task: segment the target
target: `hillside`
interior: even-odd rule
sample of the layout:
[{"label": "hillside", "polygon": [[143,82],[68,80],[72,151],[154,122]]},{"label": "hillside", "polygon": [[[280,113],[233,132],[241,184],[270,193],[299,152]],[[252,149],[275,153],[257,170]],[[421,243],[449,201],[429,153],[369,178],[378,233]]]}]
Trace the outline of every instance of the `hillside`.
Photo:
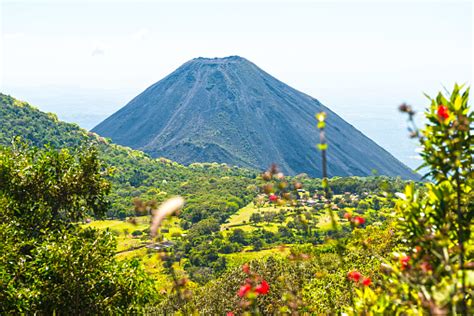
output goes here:
[{"label": "hillside", "polygon": [[[93,133],[88,132],[76,125],[59,121],[54,114],[41,112],[27,103],[0,93],[0,145],[10,145],[13,139],[19,136],[23,140],[34,146],[41,147],[48,144],[56,148],[68,148],[75,151],[80,146],[88,146],[93,145],[99,148],[101,159],[115,170],[111,178],[112,190],[110,197],[112,207],[107,215],[113,217],[122,217],[135,214],[133,199],[139,198],[146,202],[154,200],[159,202],[173,195],[180,194],[187,198],[188,203],[183,216],[191,221],[197,221],[201,218],[192,214],[203,212],[205,208],[212,209],[208,213],[214,212],[224,220],[238,208],[248,203],[255,193],[248,187],[255,183],[255,172],[219,164],[194,164],[187,167],[166,159],[154,159],[139,151],[113,144],[108,140]],[[228,206],[228,201],[233,201],[236,205]]]},{"label": "hillside", "polygon": [[154,157],[163,156],[184,164],[216,161],[261,170],[275,162],[285,173],[292,175],[304,173],[314,176],[321,176],[321,159],[315,145],[319,142],[314,115],[324,110],[328,115],[327,135],[330,145],[328,152],[329,176],[368,176],[376,169],[379,174],[414,179],[414,173],[407,167],[382,148],[317,100],[292,88],[271,76],[246,59],[236,56],[225,58],[199,58],[191,60],[163,79],[151,86],[120,110],[95,127],[93,131],[110,138],[116,143],[142,150]]}]

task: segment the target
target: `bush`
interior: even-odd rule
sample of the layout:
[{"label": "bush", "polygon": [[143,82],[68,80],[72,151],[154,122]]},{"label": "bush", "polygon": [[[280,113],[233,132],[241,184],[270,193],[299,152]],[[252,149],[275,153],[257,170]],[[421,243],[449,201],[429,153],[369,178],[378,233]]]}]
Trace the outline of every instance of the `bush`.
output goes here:
[{"label": "bush", "polygon": [[135,230],[130,234],[134,237],[142,236],[143,235],[143,231],[139,230]]},{"label": "bush", "polygon": [[[419,137],[423,150],[421,155],[424,160],[423,167],[428,168],[428,175],[434,182],[426,182],[424,190],[416,189],[413,183],[406,186],[404,198],[397,201],[397,212],[399,233],[403,242],[391,260],[387,261],[383,269],[386,274],[384,281],[379,284],[375,290],[368,287],[358,292],[352,311],[361,314],[381,313],[390,314],[474,314],[473,298],[474,294],[473,272],[467,269],[473,264],[472,256],[468,257],[467,245],[472,245],[471,228],[474,213],[472,208],[474,181],[474,142],[471,133],[474,115],[468,105],[469,89],[462,91],[462,87],[456,85],[450,96],[446,97],[439,93],[435,99],[431,99],[431,104],[426,112],[427,124],[421,132],[414,127],[410,130],[413,137]],[[413,120],[414,113],[411,107],[404,104],[399,108]]]},{"label": "bush", "polygon": [[106,173],[94,149],[87,149],[74,153],[64,149],[59,151],[48,147],[43,150],[31,149],[23,144],[16,144],[11,148],[0,147],[0,314],[71,314],[128,313],[139,310],[141,305],[152,301],[153,283],[137,261],[115,261],[116,241],[111,231],[99,232],[92,229],[83,229],[73,223],[81,220],[91,212],[100,216],[106,212],[109,184],[104,178]]}]

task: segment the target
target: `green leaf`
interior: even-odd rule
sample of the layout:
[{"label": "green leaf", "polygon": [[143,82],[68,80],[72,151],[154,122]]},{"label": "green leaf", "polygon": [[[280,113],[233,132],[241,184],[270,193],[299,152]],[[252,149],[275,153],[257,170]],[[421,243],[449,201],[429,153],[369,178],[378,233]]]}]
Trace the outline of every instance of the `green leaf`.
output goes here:
[{"label": "green leaf", "polygon": [[459,95],[458,95],[455,100],[454,103],[454,110],[456,111],[460,110],[460,109],[462,105],[462,97]]},{"label": "green leaf", "polygon": [[427,93],[423,92],[423,95],[431,101],[433,101],[433,100]]}]

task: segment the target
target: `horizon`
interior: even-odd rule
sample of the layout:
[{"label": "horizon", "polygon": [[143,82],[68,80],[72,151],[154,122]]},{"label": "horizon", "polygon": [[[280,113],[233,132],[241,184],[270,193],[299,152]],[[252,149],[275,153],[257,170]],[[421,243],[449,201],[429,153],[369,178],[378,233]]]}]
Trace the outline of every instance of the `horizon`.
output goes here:
[{"label": "horizon", "polygon": [[[90,129],[125,105],[134,97],[191,59],[200,57],[209,58],[239,55],[293,88],[317,99],[411,168],[418,166],[415,143],[407,138],[405,119],[397,112],[397,106],[403,102],[409,102],[420,112],[427,103],[422,92],[431,94],[444,87],[450,89],[454,82],[472,84],[472,3],[463,1],[447,2],[420,1],[395,3],[353,2],[279,2],[270,6],[266,1],[249,2],[156,3],[123,1],[111,7],[108,1],[59,3],[55,1],[24,1],[17,3],[5,1],[1,5],[2,27],[2,68],[0,82],[0,91],[28,102],[42,110],[56,113],[62,119]],[[245,14],[245,23],[240,22]]]}]

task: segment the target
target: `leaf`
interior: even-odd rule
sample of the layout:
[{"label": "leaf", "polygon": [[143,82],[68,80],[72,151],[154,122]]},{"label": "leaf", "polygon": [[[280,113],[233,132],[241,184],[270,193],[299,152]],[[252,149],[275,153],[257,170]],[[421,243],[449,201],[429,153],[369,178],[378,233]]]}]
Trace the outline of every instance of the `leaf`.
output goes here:
[{"label": "leaf", "polygon": [[458,95],[455,100],[454,103],[454,109],[455,111],[459,111],[461,109],[462,103],[462,97],[459,95]]},{"label": "leaf", "polygon": [[407,197],[407,199],[411,199],[411,198],[413,195],[414,190],[414,186],[413,182],[411,182],[406,186],[405,190],[405,194]]},{"label": "leaf", "polygon": [[431,101],[433,100],[427,93],[423,92],[423,95]]}]

